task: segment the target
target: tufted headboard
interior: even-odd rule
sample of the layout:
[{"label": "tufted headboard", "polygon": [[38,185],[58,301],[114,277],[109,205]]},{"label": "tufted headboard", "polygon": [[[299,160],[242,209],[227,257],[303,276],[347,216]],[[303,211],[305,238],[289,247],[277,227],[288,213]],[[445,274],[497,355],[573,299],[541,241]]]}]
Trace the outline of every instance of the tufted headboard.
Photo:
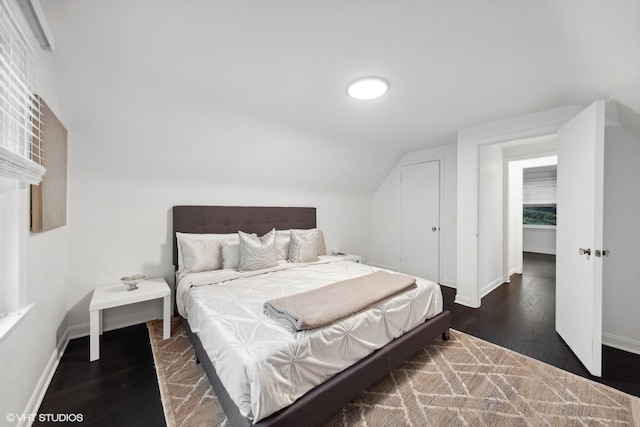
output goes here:
[{"label": "tufted headboard", "polygon": [[236,206],[173,206],[173,263],[177,270],[177,249],[176,232],[191,233],[214,233],[219,234],[234,233],[240,230],[249,233],[265,234],[272,229],[307,229],[316,227],[316,208],[302,207],[258,207]]}]

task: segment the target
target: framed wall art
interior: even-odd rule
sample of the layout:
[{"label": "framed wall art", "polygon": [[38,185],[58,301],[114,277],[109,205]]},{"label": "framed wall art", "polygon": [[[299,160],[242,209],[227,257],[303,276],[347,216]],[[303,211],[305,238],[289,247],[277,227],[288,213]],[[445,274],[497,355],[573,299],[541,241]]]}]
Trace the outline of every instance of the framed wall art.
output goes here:
[{"label": "framed wall art", "polygon": [[31,185],[31,232],[37,233],[57,228],[66,225],[67,191],[67,130],[41,97],[37,96],[41,106],[40,116],[33,119],[40,121],[39,126],[34,125],[34,133],[39,133],[40,138],[39,147],[34,147],[43,153],[38,162],[46,168],[46,172],[40,185]]}]

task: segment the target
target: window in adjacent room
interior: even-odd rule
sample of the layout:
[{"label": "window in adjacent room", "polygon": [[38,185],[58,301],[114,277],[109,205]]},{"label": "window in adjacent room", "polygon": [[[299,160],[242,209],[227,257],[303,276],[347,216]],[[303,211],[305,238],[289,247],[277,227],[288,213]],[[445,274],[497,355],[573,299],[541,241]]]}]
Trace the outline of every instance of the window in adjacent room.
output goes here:
[{"label": "window in adjacent room", "polygon": [[523,170],[523,225],[538,226],[556,226],[556,200],[557,178],[557,166],[543,166],[545,167],[528,168]]}]

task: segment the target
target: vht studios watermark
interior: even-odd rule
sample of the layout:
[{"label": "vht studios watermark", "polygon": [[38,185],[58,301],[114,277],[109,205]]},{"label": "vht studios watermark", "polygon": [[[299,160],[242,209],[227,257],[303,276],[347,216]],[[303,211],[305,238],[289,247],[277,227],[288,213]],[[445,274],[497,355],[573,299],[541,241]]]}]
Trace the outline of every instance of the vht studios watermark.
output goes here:
[{"label": "vht studios watermark", "polygon": [[83,422],[83,414],[65,413],[52,414],[50,413],[23,414],[11,413],[6,414],[6,420],[9,422],[27,422],[25,421],[34,422],[34,421],[55,423],[57,422],[66,423]]}]

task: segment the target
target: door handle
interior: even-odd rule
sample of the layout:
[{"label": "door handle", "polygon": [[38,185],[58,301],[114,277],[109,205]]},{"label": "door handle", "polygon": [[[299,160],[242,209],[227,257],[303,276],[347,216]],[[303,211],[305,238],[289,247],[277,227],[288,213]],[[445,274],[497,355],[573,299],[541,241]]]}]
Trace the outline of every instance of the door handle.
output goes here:
[{"label": "door handle", "polygon": [[585,249],[581,248],[579,248],[579,254],[581,255],[585,255],[590,256],[591,254],[591,249],[589,248]]},{"label": "door handle", "polygon": [[435,226],[431,228],[432,232],[436,232],[437,230],[437,226],[436,228]]}]

